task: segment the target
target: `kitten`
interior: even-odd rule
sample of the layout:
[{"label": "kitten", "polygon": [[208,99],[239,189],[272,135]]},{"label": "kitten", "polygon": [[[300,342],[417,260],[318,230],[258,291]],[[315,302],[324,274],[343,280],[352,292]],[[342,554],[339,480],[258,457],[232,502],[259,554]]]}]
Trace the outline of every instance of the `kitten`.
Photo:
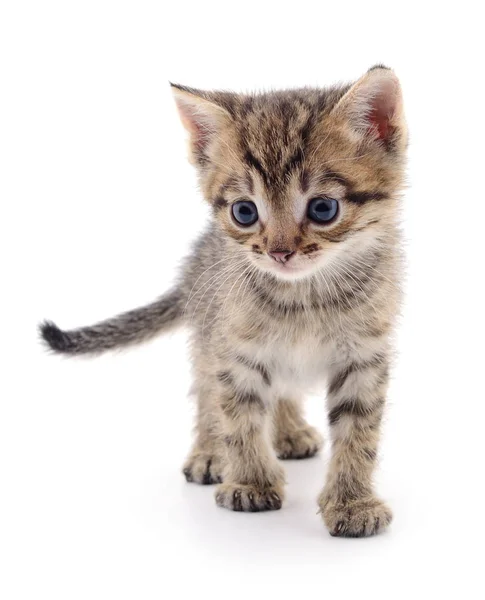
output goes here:
[{"label": "kitten", "polygon": [[402,185],[407,139],[399,81],[391,70],[376,65],[353,85],[243,95],[226,92],[205,92],[177,85],[171,85],[183,124],[189,132],[190,159],[195,165],[204,197],[212,207],[212,220],[183,267],[177,286],[152,304],[89,327],[64,332],[48,321],[41,325],[42,336],[52,349],[67,354],[94,353],[141,342],[186,323],[191,329],[195,387],[198,399],[196,439],[183,471],[188,482],[216,484],[216,504],[235,511],[279,510],[284,498],[285,473],[278,459],[312,457],[322,446],[321,436],[303,417],[301,403],[303,393],[325,377],[333,451],[326,483],[318,501],[323,520],[333,536],[369,536],[385,529],[391,521],[391,511],[374,493],[372,481],[388,379],[391,333],[399,305],[400,239],[398,228],[399,193]]}]

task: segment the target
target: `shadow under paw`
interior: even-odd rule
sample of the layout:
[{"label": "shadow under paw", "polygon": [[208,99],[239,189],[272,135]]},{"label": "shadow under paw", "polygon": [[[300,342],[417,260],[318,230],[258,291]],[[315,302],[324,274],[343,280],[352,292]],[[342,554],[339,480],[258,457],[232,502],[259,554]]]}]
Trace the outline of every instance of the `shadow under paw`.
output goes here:
[{"label": "shadow under paw", "polygon": [[392,512],[382,501],[376,498],[370,498],[365,500],[353,501],[347,504],[336,504],[329,501],[322,508],[322,513],[323,519],[331,535],[341,537],[366,537],[378,534],[386,529],[392,521]]},{"label": "shadow under paw", "polygon": [[220,460],[212,455],[206,454],[196,454],[189,457],[183,467],[183,472],[188,482],[192,482],[204,485],[208,485],[222,482],[222,466]]},{"label": "shadow under paw", "polygon": [[217,489],[216,494],[216,505],[235,511],[244,512],[256,512],[272,510],[279,510],[282,505],[283,494],[279,488],[273,487],[262,490],[254,486],[241,484],[221,484]]},{"label": "shadow under paw", "polygon": [[298,459],[309,458],[315,455],[321,448],[323,444],[323,440],[321,435],[314,427],[308,426],[306,428],[294,431],[278,433],[275,444],[275,448],[278,458],[283,459]]}]

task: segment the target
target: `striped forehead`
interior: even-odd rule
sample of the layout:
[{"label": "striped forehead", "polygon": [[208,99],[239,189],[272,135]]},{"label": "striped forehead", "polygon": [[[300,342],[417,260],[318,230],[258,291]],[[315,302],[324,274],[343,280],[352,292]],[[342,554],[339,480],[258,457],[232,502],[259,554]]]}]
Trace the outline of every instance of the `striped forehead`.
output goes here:
[{"label": "striped forehead", "polygon": [[278,110],[263,109],[250,113],[240,125],[240,152],[248,173],[253,179],[258,178],[267,190],[267,196],[270,201],[274,198],[276,202],[282,190],[286,187],[295,173],[299,178],[304,175],[303,163],[306,151],[308,147],[310,135],[316,119],[310,108],[303,105],[288,107],[278,105]]}]

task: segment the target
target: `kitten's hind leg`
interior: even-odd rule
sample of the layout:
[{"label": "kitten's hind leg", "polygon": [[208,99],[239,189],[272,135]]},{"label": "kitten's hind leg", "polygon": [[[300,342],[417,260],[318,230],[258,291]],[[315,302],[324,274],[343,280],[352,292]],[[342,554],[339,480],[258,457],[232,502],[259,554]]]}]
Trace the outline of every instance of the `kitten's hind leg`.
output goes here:
[{"label": "kitten's hind leg", "polygon": [[308,424],[304,418],[301,402],[293,400],[280,399],[275,408],[274,423],[274,445],[277,455],[280,459],[299,459],[312,457],[320,450],[323,444],[323,439],[319,432],[313,427]]},{"label": "kitten's hind leg", "polygon": [[196,443],[184,464],[183,468],[183,472],[188,482],[194,482],[204,485],[208,485],[222,482],[223,463],[216,446],[200,446]]},{"label": "kitten's hind leg", "polygon": [[198,396],[198,411],[196,427],[196,438],[191,451],[183,466],[183,472],[188,482],[192,482],[204,485],[208,485],[222,482],[222,474],[224,465],[223,458],[223,453],[220,444],[220,438],[218,434],[218,427],[214,413],[210,408],[211,396],[210,392],[206,390],[200,390]]}]

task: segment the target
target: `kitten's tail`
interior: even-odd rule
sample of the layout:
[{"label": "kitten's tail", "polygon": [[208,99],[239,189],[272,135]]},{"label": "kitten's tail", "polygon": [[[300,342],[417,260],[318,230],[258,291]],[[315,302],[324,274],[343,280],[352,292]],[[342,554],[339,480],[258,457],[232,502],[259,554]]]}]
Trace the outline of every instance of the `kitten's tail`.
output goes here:
[{"label": "kitten's tail", "polygon": [[72,355],[87,354],[97,354],[113,349],[141,343],[170,330],[181,324],[183,320],[184,308],[184,298],[180,290],[175,289],[149,305],[123,313],[113,318],[98,323],[92,326],[66,331],[59,329],[53,322],[44,321],[39,327],[41,337],[51,349],[59,353]]}]

